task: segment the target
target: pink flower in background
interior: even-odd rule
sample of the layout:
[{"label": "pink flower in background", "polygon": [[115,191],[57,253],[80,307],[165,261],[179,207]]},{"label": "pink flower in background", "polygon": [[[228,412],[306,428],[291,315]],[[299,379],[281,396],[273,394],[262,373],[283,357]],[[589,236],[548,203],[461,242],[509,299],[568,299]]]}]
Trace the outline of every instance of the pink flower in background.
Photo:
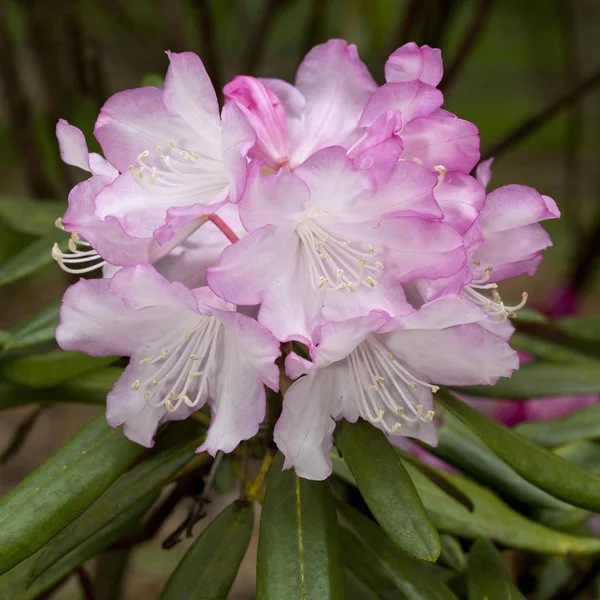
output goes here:
[{"label": "pink flower in background", "polygon": [[219,449],[229,453],[239,442],[256,434],[265,414],[265,393],[263,384],[278,390],[279,372],[274,362],[280,353],[279,344],[271,334],[256,321],[234,311],[234,307],[219,299],[207,288],[191,290],[179,283],[171,283],[160,275],[149,264],[122,268],[113,278],[82,281],[70,287],[64,295],[60,324],[56,333],[59,345],[65,350],[85,352],[94,356],[121,355],[130,357],[129,365],[108,396],[107,419],[112,427],[123,424],[125,433],[132,440],[145,446],[152,446],[154,433],[159,425],[167,421],[183,419],[209,402],[212,418],[206,440],[199,450],[207,450],[214,455]]},{"label": "pink flower in background", "polygon": [[[353,166],[344,149],[337,147],[319,151],[293,172],[283,170],[273,175],[264,176],[260,164],[254,165],[244,196],[239,205],[241,221],[250,234],[224,251],[220,264],[207,272],[208,285],[220,296],[235,304],[246,305],[262,304],[258,319],[282,341],[294,339],[310,344],[310,338],[328,294],[340,294],[340,302],[353,303],[365,293],[376,288],[383,273],[393,277],[394,285],[421,276],[437,277],[454,273],[463,267],[465,256],[460,236],[449,227],[437,222],[442,214],[431,193],[437,179],[425,169],[413,163],[397,162],[386,181],[376,186],[367,172]],[[381,307],[374,298],[370,308]],[[404,303],[403,293],[399,288],[400,301]]]},{"label": "pink flower in background", "polygon": [[460,385],[491,384],[501,376],[509,376],[518,366],[518,356],[505,341],[479,325],[487,315],[473,304],[456,296],[448,296],[402,316],[391,318],[383,312],[374,311],[368,316],[325,325],[320,328],[312,362],[290,353],[286,360],[286,372],[292,379],[306,373],[290,387],[285,396],[282,414],[275,428],[275,441],[286,457],[285,468],[294,467],[299,475],[311,479],[325,479],[331,472],[330,452],[335,421],[344,418],[354,423],[361,416],[389,435],[402,435],[423,440],[433,446],[436,442],[432,395],[437,389],[437,384]]}]

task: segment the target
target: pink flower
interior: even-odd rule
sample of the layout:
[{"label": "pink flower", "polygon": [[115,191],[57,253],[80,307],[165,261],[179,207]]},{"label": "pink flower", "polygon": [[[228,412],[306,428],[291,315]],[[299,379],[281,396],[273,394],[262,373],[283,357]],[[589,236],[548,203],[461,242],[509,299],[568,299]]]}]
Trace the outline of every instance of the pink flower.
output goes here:
[{"label": "pink flower", "polygon": [[112,279],[82,280],[68,289],[63,298],[61,321],[56,333],[59,346],[68,351],[82,351],[95,356],[122,355],[131,357],[129,365],[108,396],[107,419],[112,427],[123,424],[125,433],[130,439],[145,446],[152,446],[154,433],[159,425],[169,420],[182,420],[208,402],[213,417],[206,439],[199,451],[207,450],[213,455],[219,450],[230,452],[239,442],[256,434],[265,414],[265,394],[263,384],[277,391],[279,379],[278,369],[274,362],[279,355],[279,344],[267,330],[254,320],[235,311],[233,306],[219,299],[207,287],[191,290],[179,283],[170,283],[149,265],[122,268]]},{"label": "pink flower", "polygon": [[413,42],[409,42],[392,53],[385,64],[385,73],[386,81],[391,82],[400,82],[417,80],[435,87],[440,83],[443,73],[443,67],[441,53],[439,49],[432,48],[427,45],[419,46]]},{"label": "pink flower", "polygon": [[518,356],[504,340],[478,325],[487,316],[472,303],[455,296],[446,296],[407,314],[390,319],[385,313],[374,311],[368,316],[325,325],[320,328],[312,363],[292,354],[286,358],[286,371],[291,378],[301,377],[286,391],[282,414],[275,427],[275,441],[286,457],[285,468],[294,467],[300,476],[311,479],[325,479],[331,472],[330,452],[335,421],[344,418],[354,423],[361,416],[389,435],[402,435],[422,440],[432,445],[436,444],[432,394],[437,391],[437,384],[458,385],[491,384],[501,376],[509,376],[518,366]]},{"label": "pink flower", "polygon": [[249,235],[224,251],[219,266],[208,269],[207,278],[210,287],[220,296],[235,304],[252,305],[261,304],[258,320],[283,341],[294,339],[310,344],[310,334],[318,323],[320,312],[331,296],[336,305],[343,303],[361,307],[364,314],[373,308],[381,308],[386,284],[393,283],[402,310],[405,303],[402,291],[397,284],[421,277],[443,277],[456,272],[464,265],[465,257],[460,236],[452,228],[438,222],[442,214],[431,193],[437,179],[425,169],[413,163],[399,162],[376,184],[369,172],[355,167],[342,147],[334,147],[319,151],[292,172],[284,169],[271,176],[262,175],[260,163],[253,164],[245,194],[239,205],[241,220]]},{"label": "pink flower", "polygon": [[[151,86],[117,93],[102,108],[95,127],[95,134],[108,160],[120,173],[113,181],[97,183],[95,177],[74,189],[70,198],[70,209],[65,218],[65,226],[83,236],[104,259],[114,265],[128,265],[140,262],[155,262],[192,234],[205,220],[205,215],[215,212],[228,201],[237,201],[243,191],[246,177],[247,151],[252,147],[255,137],[251,127],[235,104],[225,107],[220,119],[216,95],[200,59],[193,53],[169,54],[171,63],[166,77],[164,91]],[[64,156],[71,157],[77,149],[79,158],[73,163],[86,168],[82,157],[86,143],[71,131],[67,137],[63,129],[59,134]]]},{"label": "pink flower", "polygon": [[355,46],[347,44],[344,40],[334,39],[315,47],[306,55],[297,72],[295,86],[281,80],[273,79],[258,80],[252,77],[239,76],[223,88],[228,104],[237,104],[252,124],[257,136],[257,142],[251,153],[275,169],[283,165],[297,166],[318,150],[330,146],[350,147],[360,134],[359,118],[371,94],[378,87],[359,57]]}]

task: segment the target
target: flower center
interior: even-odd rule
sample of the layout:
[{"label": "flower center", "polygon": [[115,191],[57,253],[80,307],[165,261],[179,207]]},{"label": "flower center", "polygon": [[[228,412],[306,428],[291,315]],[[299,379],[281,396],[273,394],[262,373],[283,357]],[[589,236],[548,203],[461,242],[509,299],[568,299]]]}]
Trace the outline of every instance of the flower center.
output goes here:
[{"label": "flower center", "polygon": [[[92,247],[89,243],[84,240],[76,233],[72,233],[71,238],[68,243],[69,252],[62,252],[59,246],[55,243],[52,249],[52,257],[58,264],[63,271],[73,274],[83,274],[103,267],[106,263]],[[55,223],[58,228],[63,229],[62,221],[59,217]]]},{"label": "flower center", "polygon": [[157,146],[153,154],[149,150],[145,150],[137,156],[137,166],[130,165],[129,170],[135,180],[144,190],[165,193],[169,192],[179,195],[186,192],[194,192],[201,185],[203,192],[220,192],[228,183],[221,161],[209,155],[183,149],[177,146],[174,140],[170,140],[166,146]]},{"label": "flower center", "polygon": [[173,343],[161,349],[159,356],[143,358],[139,361],[141,365],[147,365],[148,377],[144,380],[136,379],[131,386],[132,390],[140,391],[148,405],[154,408],[164,407],[170,412],[175,412],[183,402],[190,408],[204,403],[208,390],[208,378],[213,369],[221,324],[216,317],[202,317],[197,327],[192,331],[186,331],[183,336],[179,335]]},{"label": "flower center", "polygon": [[439,390],[438,386],[432,385],[413,376],[372,334],[354,350],[346,359],[356,387],[358,404],[363,418],[375,424],[381,424],[389,435],[399,435],[403,423],[413,424],[419,422],[430,423],[435,415],[433,410],[424,411],[423,404],[412,399],[419,387],[435,393]]},{"label": "flower center", "polygon": [[339,290],[345,289],[352,291],[361,284],[373,288],[376,282],[371,274],[375,274],[383,268],[381,261],[376,260],[377,250],[372,246],[359,243],[354,243],[326,231],[311,219],[306,219],[297,225],[296,230],[302,242],[310,276],[317,289]]},{"label": "flower center", "polygon": [[[514,318],[518,310],[524,307],[528,298],[528,294],[523,291],[521,302],[516,305],[510,306],[505,305],[497,289],[498,287],[496,283],[488,283],[492,273],[493,267],[488,267],[484,270],[484,274],[475,279],[461,290],[461,295],[479,306],[492,318],[500,322],[504,322],[509,318]],[[491,297],[487,296],[483,291],[491,291]]]}]

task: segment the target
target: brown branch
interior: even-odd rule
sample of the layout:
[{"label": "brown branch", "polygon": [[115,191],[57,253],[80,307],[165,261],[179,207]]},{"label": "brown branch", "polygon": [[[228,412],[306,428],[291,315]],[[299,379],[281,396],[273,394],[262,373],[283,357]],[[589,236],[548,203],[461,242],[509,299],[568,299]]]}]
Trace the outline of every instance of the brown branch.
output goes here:
[{"label": "brown branch", "polygon": [[306,55],[310,49],[316,45],[319,42],[321,30],[321,25],[327,2],[327,0],[314,0],[313,9],[309,17],[302,47],[302,56]]},{"label": "brown branch", "polygon": [[422,5],[422,0],[410,0],[406,8],[402,17],[402,23],[397,36],[394,39],[394,47],[391,52],[398,48],[410,41],[410,36],[416,21],[420,13],[420,9]]},{"label": "brown branch", "polygon": [[88,573],[82,565],[77,569],[76,573],[80,587],[83,593],[85,600],[94,600],[95,598],[94,592],[91,580]]},{"label": "brown branch", "polygon": [[581,572],[577,572],[560,588],[553,594],[549,600],[572,600],[578,597],[592,585],[597,577],[600,575],[600,559],[596,559],[587,570],[582,573]]},{"label": "brown branch", "polygon": [[209,0],[196,0],[195,5],[198,17],[197,21],[200,34],[200,56],[216,91],[219,97],[221,93],[223,83],[214,34],[214,23]]},{"label": "brown branch", "polygon": [[421,4],[425,5],[425,18],[423,21],[423,27],[422,42],[436,48],[441,48],[453,13],[457,5],[456,0],[421,0]]},{"label": "brown branch", "polygon": [[0,2],[0,79],[12,135],[17,152],[24,162],[28,184],[33,195],[42,198],[54,198],[58,196],[58,192],[44,169],[41,153],[38,145],[34,128],[34,115],[23,85],[8,26],[6,15],[7,8],[4,2]]},{"label": "brown branch", "polygon": [[257,68],[262,57],[268,36],[269,30],[279,11],[285,4],[285,0],[268,0],[263,10],[256,28],[252,31],[246,47],[246,51],[242,60],[242,68],[241,70],[243,74],[254,75]]},{"label": "brown branch", "polygon": [[463,38],[454,58],[446,70],[442,81],[440,87],[443,91],[447,91],[447,89],[456,78],[460,72],[469,56],[479,39],[483,31],[494,0],[479,0],[473,19],[468,29]]},{"label": "brown branch", "polygon": [[562,110],[571,106],[582,99],[584,95],[594,89],[600,82],[600,67],[589,76],[583,80],[569,91],[561,95],[545,107],[538,113],[526,120],[512,131],[506,136],[495,144],[482,155],[481,160],[485,160],[491,157],[497,158],[502,155],[536,131]]},{"label": "brown branch", "polygon": [[41,415],[43,411],[47,409],[50,405],[40,405],[24,419],[17,427],[9,444],[0,456],[0,464],[4,464],[21,449],[23,445],[26,441],[32,429]]}]

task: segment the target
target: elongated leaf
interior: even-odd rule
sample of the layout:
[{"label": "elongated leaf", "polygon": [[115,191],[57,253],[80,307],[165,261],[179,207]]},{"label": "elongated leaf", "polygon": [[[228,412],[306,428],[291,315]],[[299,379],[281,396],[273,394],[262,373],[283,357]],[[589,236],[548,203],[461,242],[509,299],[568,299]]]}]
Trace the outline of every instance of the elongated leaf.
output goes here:
[{"label": "elongated leaf", "polygon": [[[439,531],[447,533],[463,538],[474,539],[481,537],[494,539],[505,546],[545,554],[577,554],[586,555],[600,552],[600,539],[575,536],[555,531],[528,519],[508,506],[489,490],[461,476],[440,472],[440,476],[446,478],[456,487],[469,497],[474,509],[471,513],[466,507],[444,492],[410,463],[404,463],[414,483],[428,513]],[[352,485],[356,485],[342,459],[332,455],[334,473]]]},{"label": "elongated leaf", "polygon": [[0,410],[35,404],[62,403],[72,403],[98,405],[104,405],[108,393],[123,371],[121,367],[107,367],[90,373],[86,373],[68,381],[61,385],[44,389],[42,394],[36,390],[5,382],[0,382]]},{"label": "elongated leaf", "polygon": [[[413,558],[399,549],[374,522],[350,506],[344,503],[339,503],[338,507],[344,519],[350,526],[362,543],[378,557],[386,574],[409,600],[452,600],[456,597],[443,582],[438,573],[438,568],[431,564]],[[352,538],[344,534],[344,545],[352,543]]]},{"label": "elongated leaf", "polygon": [[51,457],[10,492],[0,499],[0,546],[3,550],[0,556],[0,575],[36,551],[88,508],[142,452],[143,448],[127,440],[120,430],[109,429],[102,414],[88,423]]},{"label": "elongated leaf", "polygon": [[523,399],[540,397],[600,393],[600,369],[597,363],[566,364],[546,363],[539,363],[521,366],[519,370],[514,372],[511,378],[502,378],[493,386],[474,386],[459,388],[461,392],[471,395],[511,399]]},{"label": "elongated leaf", "polygon": [[446,413],[444,417],[444,423],[438,430],[439,442],[437,448],[430,448],[431,452],[474,477],[478,481],[483,482],[505,495],[514,498],[520,502],[532,507],[563,510],[569,510],[571,506],[559,500],[530,483],[500,459],[465,425],[450,413]]},{"label": "elongated leaf", "polygon": [[600,404],[586,407],[557,419],[546,421],[522,423],[513,429],[534,443],[546,447],[553,447],[566,444],[572,441],[600,438]]},{"label": "elongated leaf", "polygon": [[357,577],[353,571],[347,569],[346,574],[347,589],[346,592],[346,600],[403,600],[407,599],[404,595],[400,595],[400,593],[394,586],[393,591],[393,595],[387,597],[379,594],[365,584],[362,580]]},{"label": "elongated leaf", "polygon": [[489,419],[476,411],[450,394],[442,393],[438,399],[439,403],[471,429],[497,456],[503,460],[525,479],[554,496],[571,504],[597,512],[600,511],[600,477],[573,465],[545,449],[538,446],[504,426]]},{"label": "elongated leaf", "polygon": [[552,362],[576,364],[581,363],[595,364],[596,366],[600,366],[597,359],[559,343],[541,338],[527,335],[517,332],[511,337],[511,346],[518,350],[523,350],[528,352],[537,358]]},{"label": "elongated leaf", "polygon": [[21,386],[35,389],[53,387],[57,385],[82,374],[97,370],[115,361],[117,357],[92,357],[80,352],[67,352],[58,351],[43,354],[30,355],[0,364],[0,375],[8,381]]},{"label": "elongated leaf", "polygon": [[291,598],[306,600],[342,600],[345,596],[345,582],[340,543],[340,534],[331,493],[328,484],[322,481],[311,481],[299,478],[293,470],[282,471],[283,457],[279,452],[275,458],[269,474],[269,480],[261,519],[258,554],[257,575],[257,600],[287,600]]},{"label": "elongated leaf", "polygon": [[45,235],[53,231],[55,220],[65,212],[67,206],[62,202],[30,199],[25,197],[5,196],[0,196],[0,221],[6,225],[12,230],[30,235],[39,236]]},{"label": "elongated leaf", "polygon": [[500,555],[490,540],[479,539],[474,544],[469,553],[469,562],[467,572],[468,590],[468,600],[525,600],[521,593],[512,585],[505,570]]},{"label": "elongated leaf", "polygon": [[60,532],[40,551],[38,559],[32,571],[32,576],[36,577],[49,568],[64,555],[128,510],[143,497],[158,489],[186,464],[194,454],[203,439],[197,438],[160,452],[144,461],[120,477],[79,517]]},{"label": "elongated leaf", "polygon": [[18,349],[27,347],[44,342],[52,341],[55,335],[55,331],[58,324],[58,313],[60,306],[60,299],[50,304],[36,314],[20,322],[6,332],[8,334],[2,345],[5,350],[12,349]]},{"label": "elongated leaf", "polygon": [[66,251],[68,238],[67,233],[57,230],[48,236],[38,239],[27,246],[0,266],[0,285],[4,285],[25,277],[35,272],[43,267],[53,263],[51,252],[54,243],[58,243],[62,251]]},{"label": "elongated leaf", "polygon": [[447,534],[444,534],[440,536],[442,544],[442,550],[440,555],[439,562],[458,572],[462,572],[465,568],[467,562],[465,554],[462,549],[460,542],[454,537]]},{"label": "elongated leaf", "polygon": [[0,577],[0,600],[34,600],[54,586],[75,569],[89,559],[97,555],[118,540],[134,531],[140,519],[150,508],[157,498],[157,494],[153,493],[141,499],[118,517],[61,558],[49,569],[38,578],[32,581],[31,570],[39,554],[34,555]]},{"label": "elongated leaf", "polygon": [[587,341],[600,343],[600,318],[596,317],[572,317],[559,320],[554,323],[557,328],[571,337]]},{"label": "elongated leaf", "polygon": [[245,554],[252,534],[254,513],[252,505],[237,501],[225,509],[202,533],[185,555],[169,580],[161,596],[161,600],[224,600],[228,595],[242,560]]},{"label": "elongated leaf", "polygon": [[[405,600],[406,597],[388,576],[383,565],[377,556],[362,543],[354,533],[345,527],[341,527],[343,556],[349,573],[353,574],[360,584],[360,589],[367,590],[375,600]],[[353,581],[348,580],[349,587]]]},{"label": "elongated leaf", "polygon": [[355,423],[341,421],[337,427],[335,439],[362,495],[374,516],[392,541],[405,551],[413,556],[424,560],[435,561],[441,550],[441,543],[437,532],[424,509],[414,485],[391,445],[382,432],[360,419]]}]

